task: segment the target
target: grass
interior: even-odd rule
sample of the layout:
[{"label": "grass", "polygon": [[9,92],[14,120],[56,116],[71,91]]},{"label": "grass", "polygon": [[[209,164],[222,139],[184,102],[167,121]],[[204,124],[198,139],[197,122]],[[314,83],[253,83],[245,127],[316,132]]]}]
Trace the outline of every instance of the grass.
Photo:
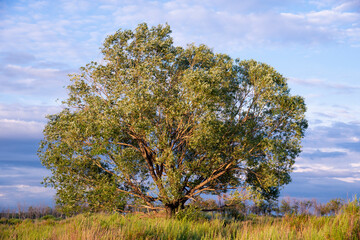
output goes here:
[{"label": "grass", "polygon": [[356,200],[344,206],[340,213],[334,216],[319,217],[306,215],[296,216],[273,217],[259,216],[253,217],[244,221],[234,221],[224,220],[217,218],[210,220],[203,219],[195,221],[174,219],[167,219],[163,217],[144,215],[128,215],[124,216],[119,214],[82,214],[74,217],[61,220],[48,217],[44,219],[34,220],[27,219],[22,221],[1,221],[0,228],[0,239],[65,239],[168,239],[271,239],[355,239],[360,239],[360,203]]}]

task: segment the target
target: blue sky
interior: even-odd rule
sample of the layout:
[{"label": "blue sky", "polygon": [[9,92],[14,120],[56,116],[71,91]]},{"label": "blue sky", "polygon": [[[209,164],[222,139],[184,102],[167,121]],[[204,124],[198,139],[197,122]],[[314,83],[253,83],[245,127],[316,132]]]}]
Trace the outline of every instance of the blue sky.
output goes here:
[{"label": "blue sky", "polygon": [[41,166],[36,154],[46,120],[44,116],[60,111],[62,99],[66,97],[65,86],[69,84],[67,74],[76,73],[80,67],[91,61],[101,60],[100,47],[105,37],[119,29],[132,29],[143,22],[153,25],[168,23],[172,28],[175,44],[184,46],[188,43],[206,44],[217,52],[226,53],[235,58],[257,60],[271,65],[287,78],[293,94],[304,96],[308,109],[309,128],[303,142],[303,153],[296,159],[295,169],[292,174],[293,182],[283,189],[282,195],[301,198],[316,198],[323,202],[336,197],[346,198],[360,192],[360,4],[359,0],[255,0],[251,1],[239,0],[183,0],[163,1],[127,0],[69,0],[49,1],[1,0],[0,5],[0,207],[11,207],[17,204],[51,204],[54,194],[53,190],[44,188],[40,183],[49,172]]}]

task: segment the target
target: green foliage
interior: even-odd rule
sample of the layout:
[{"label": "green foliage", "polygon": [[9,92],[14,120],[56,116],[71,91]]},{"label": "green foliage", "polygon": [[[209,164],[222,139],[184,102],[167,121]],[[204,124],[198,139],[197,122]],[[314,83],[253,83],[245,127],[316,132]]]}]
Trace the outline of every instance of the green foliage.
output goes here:
[{"label": "green foliage", "polygon": [[0,224],[6,224],[8,220],[9,219],[3,217],[1,218],[0,219]]},{"label": "green foliage", "polygon": [[39,219],[42,220],[46,220],[51,219],[52,220],[56,220],[56,217],[55,217],[51,215],[46,215],[41,218]]},{"label": "green foliage", "polygon": [[231,208],[227,213],[231,218],[238,221],[242,221],[246,219],[246,215],[241,211],[240,211],[237,209]]},{"label": "green foliage", "polygon": [[289,201],[285,199],[283,199],[281,200],[280,211],[283,215],[290,214],[292,213],[292,210],[291,205]]},{"label": "green foliage", "polygon": [[174,46],[169,25],[149,28],[146,24],[141,24],[134,30],[120,30],[106,38],[102,49],[103,59],[100,64],[93,62],[82,68],[80,73],[72,77],[72,83],[68,88],[70,97],[62,103],[67,107],[59,113],[48,116],[49,120],[44,130],[44,138],[39,149],[39,156],[43,165],[52,171],[52,176],[45,179],[45,185],[57,188],[57,202],[67,214],[84,211],[118,211],[124,208],[124,201],[140,201],[150,207],[156,207],[159,203],[172,211],[183,206],[186,201],[202,193],[219,193],[241,186],[248,186],[254,195],[269,200],[277,198],[281,186],[290,182],[290,174],[295,158],[300,152],[300,142],[308,125],[305,119],[305,104],[302,97],[291,95],[285,78],[269,65],[252,60],[246,61],[235,60],[224,54],[217,54],[205,45],[189,45],[185,48]]},{"label": "green foliage", "polygon": [[339,212],[343,205],[343,201],[342,200],[337,198],[338,199],[333,199],[328,202],[326,206],[327,207],[327,211],[331,214],[337,214]]},{"label": "green foliage", "polygon": [[188,221],[195,221],[204,220],[206,219],[204,215],[202,214],[201,210],[193,205],[188,205],[183,209],[179,209],[176,214],[176,218],[179,220]]},{"label": "green foliage", "polygon": [[22,221],[21,219],[11,218],[7,220],[7,224],[14,225],[20,224]]}]

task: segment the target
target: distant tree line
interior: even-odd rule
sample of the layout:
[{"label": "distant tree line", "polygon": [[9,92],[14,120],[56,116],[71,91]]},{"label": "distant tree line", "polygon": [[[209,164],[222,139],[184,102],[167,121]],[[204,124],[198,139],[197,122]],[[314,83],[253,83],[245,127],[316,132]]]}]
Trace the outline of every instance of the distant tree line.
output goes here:
[{"label": "distant tree line", "polygon": [[[198,209],[204,212],[211,212],[220,213],[225,217],[233,218],[237,220],[241,220],[252,214],[257,215],[270,216],[301,215],[332,216],[338,214],[342,207],[347,204],[344,200],[339,198],[333,199],[326,203],[321,203],[314,199],[299,199],[287,197],[284,198],[280,201],[267,201],[263,200],[255,201],[247,199],[245,200],[238,197],[224,195],[219,195],[217,199],[210,198],[206,199],[198,197],[190,202],[187,206]],[[24,205],[18,204],[17,208],[3,208],[0,212],[0,218],[11,219],[11,218],[20,219],[38,219],[50,216],[57,218],[64,218],[65,215],[58,206],[53,207],[42,205],[25,207]],[[148,213],[153,212],[158,210],[146,208],[140,205],[127,205],[117,211],[125,214],[128,213],[135,213],[139,212]],[[88,207],[84,205],[76,214],[88,212]]]},{"label": "distant tree line", "polygon": [[333,199],[326,203],[322,203],[314,199],[309,200],[307,199],[299,199],[287,197],[284,198],[280,201],[272,201],[260,200],[256,201],[248,200],[242,201],[235,198],[228,197],[226,196],[219,197],[217,202],[215,199],[198,199],[190,203],[205,211],[211,211],[223,213],[226,216],[230,216],[236,219],[244,219],[248,215],[252,214],[259,215],[270,215],[274,216],[297,215],[332,216],[338,214],[341,209],[346,203],[344,200],[339,198]]},{"label": "distant tree line", "polygon": [[333,215],[337,214],[345,203],[345,201],[339,198],[333,199],[326,203],[319,203],[316,199],[308,200],[304,200],[292,199],[288,197],[282,199],[280,203],[279,209],[279,213],[283,215],[290,214],[294,214],[296,215],[303,214],[307,215],[310,214],[318,216],[324,216]]},{"label": "distant tree line", "polygon": [[24,205],[18,204],[16,208],[5,208],[1,209],[0,214],[0,218],[11,219],[11,218],[20,219],[38,219],[43,218],[47,216],[52,216],[56,218],[61,218],[65,217],[65,215],[59,211],[57,207],[52,207],[44,205],[31,206],[27,207]]}]

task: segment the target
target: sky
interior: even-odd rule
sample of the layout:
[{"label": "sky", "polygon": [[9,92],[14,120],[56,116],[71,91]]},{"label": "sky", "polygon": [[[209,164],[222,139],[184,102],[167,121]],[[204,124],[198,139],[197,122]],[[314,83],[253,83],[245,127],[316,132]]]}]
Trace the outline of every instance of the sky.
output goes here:
[{"label": "sky", "polygon": [[269,64],[287,78],[292,94],[304,96],[307,107],[309,126],[302,144],[302,152],[296,161],[292,175],[293,181],[283,189],[281,195],[303,199],[315,198],[323,202],[335,198],[351,199],[356,193],[360,194],[360,0],[354,0],[226,0],[157,0],[153,1],[137,0],[38,0],[0,0],[0,208],[9,208],[18,205],[53,205],[55,190],[43,187],[41,180],[51,173],[42,166],[37,156],[37,151],[46,121],[45,115],[60,112],[61,102],[67,95],[66,87],[69,83],[68,74],[79,72],[79,68],[92,61],[101,61],[100,48],[106,36],[114,33],[119,29],[133,29],[140,23],[146,22],[150,26],[168,23],[171,27],[175,45],[186,47],[188,43],[205,44],[218,53],[225,53],[234,58],[252,59]]}]

